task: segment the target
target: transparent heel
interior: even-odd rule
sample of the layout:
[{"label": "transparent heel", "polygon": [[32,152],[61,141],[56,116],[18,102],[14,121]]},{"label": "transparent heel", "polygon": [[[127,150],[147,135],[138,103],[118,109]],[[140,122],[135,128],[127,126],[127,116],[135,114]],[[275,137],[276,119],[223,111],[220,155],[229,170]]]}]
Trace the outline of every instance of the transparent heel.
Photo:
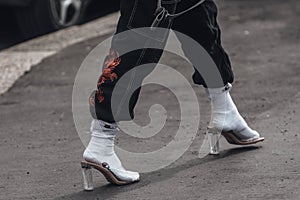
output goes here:
[{"label": "transparent heel", "polygon": [[218,133],[214,131],[209,131],[209,130],[207,131],[208,137],[210,148],[210,152],[208,152],[212,155],[218,155],[220,150],[219,143],[219,139],[221,134]]},{"label": "transparent heel", "polygon": [[93,184],[92,170],[90,166],[82,165],[82,170],[84,185],[84,190],[88,191],[92,191],[94,189]]}]

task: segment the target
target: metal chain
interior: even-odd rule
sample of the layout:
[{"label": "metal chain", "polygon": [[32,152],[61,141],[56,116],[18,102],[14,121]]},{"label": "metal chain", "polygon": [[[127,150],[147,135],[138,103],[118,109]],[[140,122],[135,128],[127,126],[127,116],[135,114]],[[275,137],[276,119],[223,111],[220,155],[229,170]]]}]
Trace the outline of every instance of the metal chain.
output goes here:
[{"label": "metal chain", "polygon": [[207,0],[200,0],[199,2],[187,9],[178,13],[170,14],[167,9],[165,9],[162,5],[162,0],[157,0],[157,8],[155,12],[156,17],[155,18],[151,26],[151,28],[158,27],[161,22],[166,18],[173,19],[182,15],[194,9],[199,6]]}]

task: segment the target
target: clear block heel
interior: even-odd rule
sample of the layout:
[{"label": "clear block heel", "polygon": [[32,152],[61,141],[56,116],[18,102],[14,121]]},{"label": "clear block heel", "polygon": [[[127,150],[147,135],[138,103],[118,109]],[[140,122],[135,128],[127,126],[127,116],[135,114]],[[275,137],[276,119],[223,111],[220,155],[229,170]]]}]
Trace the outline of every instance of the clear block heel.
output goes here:
[{"label": "clear block heel", "polygon": [[244,140],[244,141],[237,136],[233,131],[229,131],[223,132],[215,128],[209,127],[208,126],[207,132],[209,144],[209,154],[214,155],[218,155],[220,151],[220,147],[219,140],[222,134],[222,136],[224,136],[228,143],[236,145],[249,145],[264,141],[264,137],[254,138],[253,139],[249,138],[248,140]]},{"label": "clear block heel", "polygon": [[209,144],[210,148],[210,152],[208,152],[212,155],[218,155],[220,151],[219,139],[220,139],[221,134],[217,132],[208,130],[207,132],[208,136]]},{"label": "clear block heel", "polygon": [[92,191],[94,189],[93,184],[93,180],[92,169],[91,167],[86,165],[82,165],[82,170],[84,185],[84,190],[88,191]]}]

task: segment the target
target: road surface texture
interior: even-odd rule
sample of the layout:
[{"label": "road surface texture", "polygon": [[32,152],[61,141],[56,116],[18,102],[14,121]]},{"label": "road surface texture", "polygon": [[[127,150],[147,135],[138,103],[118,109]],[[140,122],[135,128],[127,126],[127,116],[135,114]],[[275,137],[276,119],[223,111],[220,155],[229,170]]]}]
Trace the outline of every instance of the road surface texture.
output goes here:
[{"label": "road surface texture", "polygon": [[[11,89],[0,97],[0,150],[1,154],[0,191],[0,199],[165,199],[233,199],[286,199],[295,200],[300,199],[300,135],[299,131],[300,111],[300,94],[299,90],[300,80],[300,28],[297,24],[300,16],[300,5],[298,0],[263,0],[228,0],[218,2],[220,9],[220,19],[223,31],[224,45],[231,56],[236,78],[232,94],[241,112],[252,127],[260,131],[266,139],[264,143],[248,147],[226,146],[224,140],[221,154],[215,157],[210,155],[199,160],[198,153],[209,118],[208,102],[201,87],[194,86],[201,104],[201,120],[198,134],[189,150],[177,161],[170,166],[155,172],[142,174],[140,182],[131,186],[118,187],[107,184],[102,176],[96,175],[96,189],[92,192],[82,192],[82,181],[80,165],[84,148],[75,130],[71,108],[72,87],[77,70],[85,57],[93,47],[109,36],[102,36],[73,45],[46,59],[17,81]],[[158,86],[143,88],[136,111],[137,121],[142,124],[148,124],[147,109],[154,103],[161,103],[171,114],[167,128],[149,140],[138,139],[119,134],[118,145],[125,149],[145,152],[159,148],[172,139],[180,118],[177,102],[171,100],[172,94],[166,95],[169,91]],[[190,79],[192,68],[185,60],[166,53],[161,61],[177,69]]]}]

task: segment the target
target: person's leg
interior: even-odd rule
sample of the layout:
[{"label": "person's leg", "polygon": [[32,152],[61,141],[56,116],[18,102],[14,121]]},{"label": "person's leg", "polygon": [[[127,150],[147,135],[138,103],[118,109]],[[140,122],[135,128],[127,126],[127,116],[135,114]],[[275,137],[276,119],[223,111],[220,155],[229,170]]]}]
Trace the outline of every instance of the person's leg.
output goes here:
[{"label": "person's leg", "polygon": [[[121,16],[118,23],[117,29],[112,42],[110,54],[106,58],[104,64],[104,70],[99,78],[96,91],[91,95],[90,102],[91,113],[93,118],[112,123],[120,121],[127,121],[133,119],[134,115],[133,111],[139,95],[139,90],[134,90],[136,89],[129,84],[132,82],[138,83],[137,85],[141,84],[143,80],[154,68],[158,62],[164,50],[156,49],[147,49],[142,47],[149,43],[156,43],[155,46],[163,48],[165,44],[166,36],[159,37],[163,41],[157,41],[151,37],[149,31],[140,30],[137,28],[150,27],[154,19],[154,15],[156,8],[156,1],[142,0],[121,0]],[[111,109],[112,97],[112,93],[118,82],[125,74],[132,80],[127,82],[122,86],[127,89],[114,90],[119,94],[113,94],[121,98],[113,100],[115,107],[121,107],[125,109],[120,112],[114,113],[114,109]],[[144,68],[144,73],[139,73],[137,74],[133,72],[135,67],[139,65],[154,63],[151,67]],[[128,46],[137,47],[140,49],[131,51],[120,56],[119,54],[125,52]],[[165,5],[170,12],[175,11],[176,3]],[[162,23],[160,27],[168,28],[171,24],[171,22],[167,20]],[[131,31],[127,34],[119,34],[127,31]],[[124,102],[128,102],[125,106]],[[133,93],[133,96],[128,95]]]},{"label": "person's leg", "polygon": [[[204,3],[193,10],[175,19],[172,28],[174,30],[184,34],[194,40],[202,46],[210,56],[214,62],[222,78],[223,84],[219,85],[215,85],[214,87],[222,87],[228,83],[232,83],[234,79],[234,75],[231,68],[231,64],[228,56],[221,44],[221,31],[218,24],[217,19],[217,8],[213,0],[206,0]],[[192,56],[195,55],[194,50],[186,41],[182,41],[183,37],[182,39],[178,34],[178,38],[182,43],[182,48],[184,52],[188,59],[193,63],[197,63],[197,59]],[[195,84],[203,85],[205,88],[209,83],[202,76],[195,66],[195,71],[193,75],[193,80]],[[200,0],[190,0],[188,1],[183,1],[178,4],[178,12],[184,10]],[[197,68],[203,68],[206,66],[197,66]]]},{"label": "person's leg", "polygon": [[[121,16],[119,20],[116,33],[113,38],[110,53],[106,58],[104,64],[104,69],[98,80],[97,86],[97,90],[93,92],[89,99],[90,109],[92,116],[94,119],[91,125],[92,138],[83,155],[85,161],[93,163],[108,168],[115,175],[117,179],[129,183],[139,180],[139,173],[126,171],[114,151],[114,141],[118,130],[116,122],[134,119],[133,110],[137,101],[143,79],[152,71],[162,55],[163,50],[147,49],[142,47],[148,42],[159,42],[147,35],[147,32],[140,32],[133,29],[141,27],[149,27],[154,19],[154,13],[156,9],[156,1],[142,0],[121,0]],[[134,67],[149,63],[153,63],[141,72],[137,73]],[[129,45],[139,47],[139,49],[131,51],[122,55]],[[166,21],[161,24],[164,27],[169,27],[171,22]],[[131,29],[134,31],[125,35],[119,35],[119,34]],[[121,81],[124,76],[130,78],[126,78],[119,88],[118,81]],[[175,4],[168,5],[170,10],[175,10]],[[158,44],[164,46],[164,39]],[[84,161],[84,167],[87,165]]]},{"label": "person's leg", "polygon": [[[202,5],[190,12],[174,20],[173,29],[182,33],[190,37],[199,43],[205,49],[212,59],[217,67],[222,79],[222,81],[215,84],[209,79],[215,76],[204,77],[200,75],[199,71],[195,70],[193,77],[194,82],[205,87],[210,100],[212,108],[211,111],[211,120],[207,131],[222,132],[226,138],[232,143],[237,144],[251,144],[263,140],[258,133],[250,128],[239,113],[229,93],[234,77],[231,67],[230,61],[228,56],[221,44],[221,32],[217,20],[217,15],[218,11],[216,5],[213,0],[206,0]],[[195,54],[188,44],[185,44],[180,35],[178,39],[182,41],[182,47],[187,57],[194,63],[195,59],[192,55]],[[188,1],[184,1],[178,4],[178,9],[183,9],[198,1],[196,0]],[[229,139],[228,132],[232,132],[234,138]]]}]

